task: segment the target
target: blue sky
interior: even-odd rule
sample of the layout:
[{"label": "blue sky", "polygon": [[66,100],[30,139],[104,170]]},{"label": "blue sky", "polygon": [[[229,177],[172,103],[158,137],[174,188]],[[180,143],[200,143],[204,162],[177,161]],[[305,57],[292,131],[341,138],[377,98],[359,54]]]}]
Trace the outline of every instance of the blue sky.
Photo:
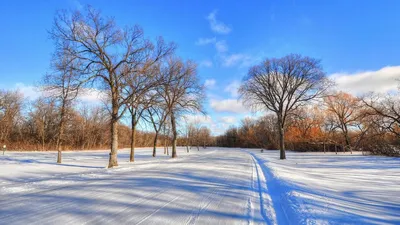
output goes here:
[{"label": "blue sky", "polygon": [[400,77],[400,1],[391,0],[375,1],[348,0],[326,1],[273,0],[255,1],[127,1],[86,1],[82,0],[48,1],[34,1],[2,0],[0,4],[0,22],[2,33],[0,37],[0,88],[18,88],[30,96],[34,95],[32,87],[48,69],[50,56],[54,49],[52,41],[48,39],[48,31],[51,27],[56,9],[79,9],[88,4],[102,11],[104,16],[113,16],[120,26],[139,24],[144,29],[145,35],[151,38],[162,36],[168,41],[175,41],[179,47],[177,54],[185,59],[197,61],[199,76],[207,85],[208,100],[206,107],[209,116],[205,118],[197,118],[214,129],[214,133],[219,133],[232,124],[236,124],[242,117],[255,116],[237,101],[236,89],[249,67],[268,57],[280,57],[290,53],[297,53],[321,59],[326,73],[337,80],[338,88],[356,94],[367,91],[383,92],[396,88],[394,79]]}]

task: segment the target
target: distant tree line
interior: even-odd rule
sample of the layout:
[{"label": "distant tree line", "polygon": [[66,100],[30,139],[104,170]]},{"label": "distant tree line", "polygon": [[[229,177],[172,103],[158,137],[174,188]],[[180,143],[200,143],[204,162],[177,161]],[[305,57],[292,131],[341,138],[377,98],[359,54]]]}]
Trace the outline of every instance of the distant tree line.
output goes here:
[{"label": "distant tree line", "polygon": [[[320,102],[316,105],[306,105],[290,112],[287,119],[286,125],[284,126],[286,149],[298,151],[343,152],[362,151],[366,153],[393,156],[400,156],[400,92],[385,95],[371,94],[365,95],[361,97],[356,97],[344,92],[331,92],[326,94]],[[231,127],[222,135],[216,137],[216,142],[217,146],[272,149],[279,149],[279,129],[276,115],[270,114],[257,119],[252,119],[248,118],[244,119],[238,127]]]}]

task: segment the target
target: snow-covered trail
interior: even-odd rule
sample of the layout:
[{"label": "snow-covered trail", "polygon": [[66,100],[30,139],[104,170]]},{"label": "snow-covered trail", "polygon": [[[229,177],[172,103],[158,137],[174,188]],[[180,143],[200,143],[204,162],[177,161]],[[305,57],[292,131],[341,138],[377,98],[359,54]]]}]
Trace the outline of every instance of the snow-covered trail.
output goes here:
[{"label": "snow-covered trail", "polygon": [[104,169],[108,159],[108,151],[64,152],[62,165],[55,164],[56,152],[36,152],[8,153],[0,158],[0,224],[200,224],[400,224],[400,158],[365,156],[359,154],[303,153],[287,152],[287,160],[278,160],[278,151],[264,151],[245,149],[212,148],[197,150],[193,149],[188,154],[184,148],[178,148],[178,159],[171,159],[160,150],[156,158],[151,157],[151,149],[137,149],[136,163],[129,163],[129,151],[125,150],[119,152],[120,167],[112,169]]},{"label": "snow-covered trail", "polygon": [[287,160],[279,160],[279,151],[266,151],[262,153],[258,150],[245,150],[254,158],[266,179],[266,198],[275,211],[277,224],[400,224],[400,158],[373,156],[364,156],[360,153],[348,154],[341,153],[337,155],[333,153],[305,153],[287,152]]},{"label": "snow-covered trail", "polygon": [[[7,158],[9,169],[16,161],[20,167],[29,166],[34,177],[29,180],[21,179],[31,174],[23,169],[19,169],[19,178],[12,178],[6,173],[0,173],[0,180],[4,183],[0,197],[0,224],[108,224],[112,223],[125,224],[264,224],[266,219],[260,212],[260,205],[257,196],[259,186],[253,183],[257,178],[254,161],[248,153],[233,149],[203,150],[199,152],[192,149],[191,153],[186,153],[184,149],[179,149],[179,159],[170,159],[162,155],[158,158],[146,158],[147,154],[151,154],[150,150],[138,150],[137,162],[131,164],[127,162],[127,154],[122,151],[120,159],[121,164],[119,168],[109,170],[102,168],[107,162],[98,155],[102,152],[93,152],[96,158],[90,158],[91,153],[81,152],[64,154],[64,162],[74,168],[72,173],[63,170],[56,170],[61,165],[43,164],[50,156],[46,153],[36,153],[26,166],[22,158],[27,157],[22,153],[13,153]],[[46,167],[54,167],[52,172]],[[96,161],[86,163],[91,160]]]}]

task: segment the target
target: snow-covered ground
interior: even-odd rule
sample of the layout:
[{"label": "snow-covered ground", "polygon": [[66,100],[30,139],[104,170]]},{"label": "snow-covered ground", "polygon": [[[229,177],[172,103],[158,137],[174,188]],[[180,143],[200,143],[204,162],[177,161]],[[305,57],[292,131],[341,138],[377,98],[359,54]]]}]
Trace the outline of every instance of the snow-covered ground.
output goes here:
[{"label": "snow-covered ground", "polygon": [[363,156],[359,154],[287,153],[288,160],[278,160],[278,151],[261,151],[244,149],[212,148],[197,150],[193,148],[189,154],[183,148],[179,148],[177,160],[163,154],[161,147],[156,158],[151,157],[151,149],[137,149],[135,163],[129,163],[129,150],[119,151],[119,168],[105,169],[108,158],[108,151],[63,152],[63,164],[56,165],[56,152],[6,152],[6,156],[0,156],[0,224],[183,224],[400,224],[400,159],[387,157]]}]

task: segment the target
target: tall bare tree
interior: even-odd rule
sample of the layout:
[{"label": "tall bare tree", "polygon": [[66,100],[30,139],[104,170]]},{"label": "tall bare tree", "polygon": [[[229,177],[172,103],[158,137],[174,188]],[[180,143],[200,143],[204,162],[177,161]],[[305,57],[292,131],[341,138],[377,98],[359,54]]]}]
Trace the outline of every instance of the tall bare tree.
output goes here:
[{"label": "tall bare tree", "polygon": [[111,149],[108,167],[118,166],[117,158],[118,144],[118,121],[123,115],[127,105],[131,99],[132,93],[126,92],[127,80],[128,75],[135,73],[142,73],[148,66],[169,54],[175,48],[171,45],[166,45],[162,39],[158,39],[156,47],[144,36],[143,31],[139,26],[129,27],[123,29],[116,25],[113,19],[102,17],[100,12],[90,7],[86,7],[84,15],[79,11],[72,12],[62,11],[58,12],[54,20],[54,24],[50,34],[56,45],[56,51],[61,52],[65,52],[69,57],[80,61],[80,65],[74,68],[80,76],[79,79],[82,83],[90,83],[106,91],[109,97],[110,111]]},{"label": "tall bare tree", "polygon": [[[136,127],[142,117],[142,114],[154,103],[153,100],[157,97],[154,89],[163,84],[162,78],[158,72],[159,70],[159,63],[154,63],[152,60],[145,65],[146,69],[139,72],[134,72],[128,75],[125,81],[127,81],[126,92],[131,96],[128,104],[127,104],[129,112],[131,116],[131,143],[130,162],[134,162]],[[169,49],[168,51],[173,51],[173,49]],[[173,46],[170,47],[173,48]]]},{"label": "tall bare tree", "polygon": [[57,52],[53,57],[51,64],[52,72],[45,75],[43,79],[41,88],[46,94],[55,99],[58,104],[59,110],[59,121],[56,144],[56,149],[58,152],[57,159],[57,163],[61,163],[62,159],[61,150],[64,132],[64,128],[66,121],[67,114],[70,109],[73,102],[77,97],[79,88],[82,83],[78,80],[79,76],[73,68],[77,66],[77,61],[69,58],[62,52]]},{"label": "tall bare tree", "polygon": [[320,60],[295,54],[291,54],[281,58],[266,59],[260,64],[252,67],[249,71],[247,77],[245,77],[239,91],[240,94],[245,103],[255,108],[263,108],[273,112],[277,115],[277,122],[279,134],[280,159],[286,159],[284,139],[284,132],[286,119],[292,111],[316,98],[321,96],[327,87],[326,76],[322,69]]},{"label": "tall bare tree", "polygon": [[178,133],[177,128],[177,116],[184,113],[204,112],[202,105],[205,97],[204,90],[204,85],[200,84],[196,71],[196,65],[190,61],[184,62],[182,60],[174,58],[170,58],[164,66],[159,69],[164,78],[164,83],[156,90],[164,100],[169,113],[173,139],[172,140],[172,158],[177,157],[176,149]]}]

